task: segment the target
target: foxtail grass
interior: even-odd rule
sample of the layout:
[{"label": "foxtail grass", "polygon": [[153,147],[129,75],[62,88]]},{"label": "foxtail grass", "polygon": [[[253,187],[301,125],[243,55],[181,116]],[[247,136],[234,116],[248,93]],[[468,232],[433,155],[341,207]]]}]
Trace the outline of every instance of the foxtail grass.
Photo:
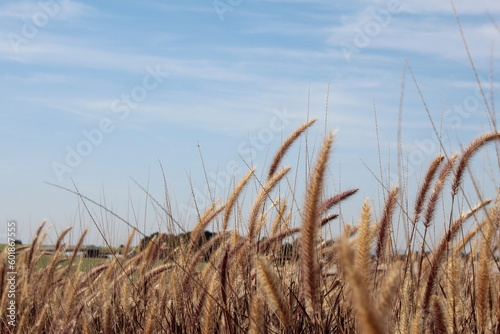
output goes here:
[{"label": "foxtail grass", "polygon": [[[218,201],[201,210],[190,234],[177,239],[163,231],[138,247],[137,239],[145,236],[134,227],[120,253],[87,270],[82,269],[85,259],[80,254],[88,234],[85,229],[71,254],[66,254],[66,239],[72,230],[64,229],[55,241],[53,254],[46,254],[41,250],[49,229],[42,222],[29,245],[17,248],[16,298],[17,314],[16,328],[8,325],[6,313],[9,302],[7,282],[7,250],[0,253],[1,296],[0,301],[0,332],[5,333],[344,333],[396,333],[400,334],[455,333],[498,333],[500,329],[499,222],[500,202],[480,196],[477,207],[470,206],[471,200],[462,189],[474,155],[487,144],[500,138],[497,133],[486,134],[473,141],[461,154],[440,155],[432,161],[416,194],[412,213],[407,212],[400,198],[409,190],[392,186],[379,209],[367,197],[353,219],[337,209],[347,201],[357,201],[357,187],[330,195],[329,163],[334,135],[327,135],[308,176],[304,198],[289,183],[290,167],[283,167],[286,151],[313,125],[312,121],[301,126],[286,139],[271,163],[267,177],[261,183],[252,167],[236,185],[226,200]],[[396,220],[406,216],[411,232],[407,245],[398,244]],[[245,206],[250,179],[258,186],[253,200]],[[454,210],[446,208],[447,193],[455,204]],[[209,241],[204,238],[208,228],[215,233]],[[40,259],[47,259],[42,267]],[[445,192],[450,182],[450,193]],[[88,200],[78,193],[81,200]]]}]

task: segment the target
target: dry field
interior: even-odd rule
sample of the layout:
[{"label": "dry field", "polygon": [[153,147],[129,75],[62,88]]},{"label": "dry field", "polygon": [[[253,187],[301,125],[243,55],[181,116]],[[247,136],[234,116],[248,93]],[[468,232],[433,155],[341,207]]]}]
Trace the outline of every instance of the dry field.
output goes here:
[{"label": "dry field", "polygon": [[[327,135],[310,170],[305,199],[288,198],[275,192],[291,173],[291,168],[282,166],[282,159],[288,150],[315,121],[309,121],[287,138],[274,158],[246,214],[239,210],[245,188],[257,178],[253,169],[236,185],[224,203],[215,203],[204,212],[187,240],[174,248],[167,247],[160,237],[150,241],[145,249],[134,256],[110,259],[88,271],[78,270],[82,259],[64,257],[64,239],[70,229],[62,232],[55,246],[56,251],[43,269],[37,267],[46,230],[42,224],[30,246],[18,250],[17,259],[16,294],[17,317],[15,327],[7,325],[7,248],[0,255],[1,292],[1,333],[346,333],[500,333],[500,289],[499,266],[500,197],[469,203],[471,209],[449,210],[445,230],[434,236],[432,227],[437,223],[436,213],[445,196],[452,203],[467,203],[462,187],[471,159],[488,144],[500,141],[500,132],[486,133],[472,142],[459,154],[436,157],[428,169],[410,210],[405,211],[398,188],[387,189],[378,220],[368,198],[360,208],[359,219],[354,225],[344,224],[343,234],[333,242],[322,238],[323,225],[338,224],[340,218],[333,210],[357,190],[348,190],[332,196],[325,193],[326,172],[334,140],[333,135]],[[407,223],[409,240],[404,251],[396,252],[394,235],[396,215]],[[210,223],[218,227],[218,233],[207,242],[199,242]],[[281,245],[291,238],[296,241],[287,253]],[[132,234],[125,246],[125,255],[131,248]],[[237,232],[228,228],[233,225],[246,227]],[[303,204],[295,212],[291,209],[296,201]]]}]

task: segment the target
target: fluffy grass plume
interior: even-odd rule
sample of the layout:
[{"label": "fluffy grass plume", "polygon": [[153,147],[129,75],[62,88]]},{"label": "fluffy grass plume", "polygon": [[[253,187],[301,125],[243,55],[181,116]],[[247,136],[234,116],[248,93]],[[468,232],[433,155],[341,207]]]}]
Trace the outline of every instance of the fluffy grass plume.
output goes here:
[{"label": "fluffy grass plume", "polygon": [[316,243],[320,226],[320,206],[321,194],[323,187],[328,160],[333,140],[333,134],[329,134],[326,138],[318,158],[316,166],[311,176],[308,186],[305,203],[304,221],[302,222],[300,250],[300,263],[303,294],[305,299],[306,309],[311,318],[315,318],[317,314],[319,306],[319,278],[320,272],[316,249]]},{"label": "fluffy grass plume", "polygon": [[[472,156],[486,144],[499,138],[495,133],[476,138],[461,154],[435,157],[411,203],[399,203],[400,199],[409,202],[408,189],[387,186],[389,196],[380,208],[374,207],[373,200],[366,198],[360,212],[346,214],[342,202],[356,199],[357,189],[343,190],[329,197],[328,165],[333,139],[332,133],[326,137],[308,178],[304,198],[288,179],[290,167],[278,169],[287,150],[311,126],[309,121],[287,139],[271,164],[269,176],[261,184],[251,167],[224,202],[211,203],[198,218],[189,237],[177,235],[167,227],[156,236],[147,240],[134,227],[124,247],[109,250],[115,254],[84,270],[89,260],[78,252],[84,248],[87,231],[77,239],[76,246],[69,253],[66,241],[71,229],[62,230],[54,242],[53,252],[46,254],[41,246],[46,240],[48,228],[42,222],[30,245],[18,246],[16,253],[16,327],[8,325],[8,253],[6,247],[0,254],[0,320],[0,333],[272,333],[415,334],[452,333],[500,333],[499,219],[500,203],[484,196],[476,181],[477,199],[459,190],[466,175],[474,182],[477,178],[470,170]],[[398,228],[402,221],[407,221],[411,230],[408,244],[398,244]],[[255,199],[247,197],[249,180],[255,180]],[[215,232],[209,240],[205,237],[207,229]],[[408,207],[414,208],[413,215],[405,211]],[[450,192],[445,191],[451,178]],[[455,204],[453,208],[448,207],[447,201]],[[375,224],[372,217],[380,217]]]}]

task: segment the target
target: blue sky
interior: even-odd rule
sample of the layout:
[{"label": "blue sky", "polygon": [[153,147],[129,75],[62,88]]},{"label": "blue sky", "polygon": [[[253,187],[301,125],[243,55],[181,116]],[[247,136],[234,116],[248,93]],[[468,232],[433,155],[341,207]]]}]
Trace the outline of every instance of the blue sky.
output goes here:
[{"label": "blue sky", "polygon": [[[286,0],[262,1],[238,0],[204,1],[21,1],[3,1],[0,6],[0,95],[3,106],[0,111],[0,215],[4,221],[18,220],[18,237],[27,242],[43,219],[53,226],[50,239],[67,226],[75,226],[75,236],[85,227],[91,227],[89,243],[103,243],[77,196],[46,184],[47,182],[74,189],[73,181],[81,193],[110,208],[148,234],[165,227],[160,214],[133,181],[137,181],[161,201],[164,197],[161,161],[177,217],[188,231],[195,218],[190,187],[194,189],[199,206],[206,204],[206,181],[219,180],[212,196],[224,198],[231,190],[234,183],[222,179],[240,179],[252,164],[257,166],[257,176],[265,174],[266,164],[284,137],[309,118],[320,119],[308,134],[309,155],[312,159],[325,131],[337,131],[330,171],[329,192],[356,187],[362,189],[352,202],[353,212],[344,211],[346,222],[355,221],[364,197],[371,197],[377,205],[384,192],[371,172],[383,176],[386,184],[395,185],[391,174],[397,173],[397,121],[403,70],[407,58],[434,121],[440,126],[448,152],[455,151],[481,133],[491,129],[449,1],[353,1],[347,2]],[[484,0],[455,2],[473,60],[488,96],[490,67],[499,68],[500,2]],[[406,73],[402,134],[404,154],[408,160],[409,187],[421,178],[429,160],[439,153],[438,142],[409,72]],[[89,202],[90,211],[113,243],[123,242],[130,229]],[[299,153],[304,158],[305,142],[288,155],[285,164],[296,164]],[[374,104],[377,112],[379,143],[375,129]]]}]

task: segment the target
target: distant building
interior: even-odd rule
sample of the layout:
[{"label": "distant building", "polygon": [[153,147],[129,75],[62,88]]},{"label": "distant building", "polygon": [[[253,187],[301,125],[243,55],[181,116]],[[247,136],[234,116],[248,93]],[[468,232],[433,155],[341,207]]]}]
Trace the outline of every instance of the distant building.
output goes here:
[{"label": "distant building", "polygon": [[101,252],[99,247],[91,245],[89,246],[87,246],[83,249],[81,249],[85,252],[85,256],[87,257],[96,258],[101,256]]},{"label": "distant building", "polygon": [[[81,246],[78,251],[77,255],[82,255],[86,257],[91,257],[93,258],[100,257],[103,255],[100,248],[96,246],[92,245],[87,245],[89,246]],[[47,255],[51,255],[55,252],[55,247],[53,246],[41,246],[40,249],[41,252]],[[64,249],[65,255],[70,256],[71,256],[75,249],[75,246],[69,246]]]}]

